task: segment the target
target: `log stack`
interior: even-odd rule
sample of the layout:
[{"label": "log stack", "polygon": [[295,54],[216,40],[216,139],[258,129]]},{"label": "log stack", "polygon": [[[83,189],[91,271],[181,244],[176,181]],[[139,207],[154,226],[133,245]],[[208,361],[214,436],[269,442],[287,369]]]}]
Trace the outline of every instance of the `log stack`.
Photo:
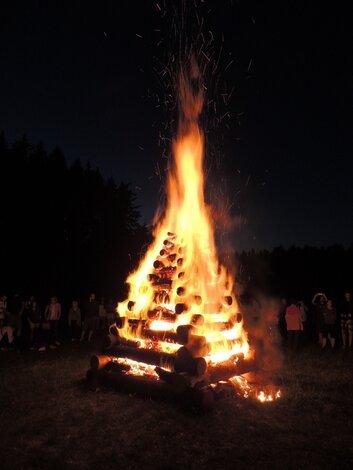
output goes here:
[{"label": "log stack", "polygon": [[[234,310],[233,296],[225,289],[224,296],[219,303],[206,303],[197,291],[192,291],[186,281],[185,262],[186,248],[179,243],[175,234],[169,232],[147,278],[153,293],[149,310],[143,314],[136,312],[138,302],[134,299],[128,299],[124,304],[125,312],[120,312],[115,325],[111,326],[103,347],[103,354],[92,357],[87,377],[90,384],[94,387],[101,385],[115,388],[117,390],[153,398],[183,403],[198,411],[206,411],[212,408],[215,396],[220,388],[216,384],[227,382],[230,378],[256,369],[259,365],[253,360],[245,359],[242,353],[234,355],[224,362],[213,364],[207,358],[217,341],[210,343],[203,333],[208,328],[217,333],[230,330],[238,323],[242,322],[242,315]],[[158,330],[151,328],[155,319],[167,325],[165,330]],[[224,339],[225,348],[231,350],[238,340]],[[229,313],[227,321],[219,321],[216,315],[221,312]],[[169,342],[171,352],[167,352],[160,346]],[[193,306],[200,307],[193,310]]]}]

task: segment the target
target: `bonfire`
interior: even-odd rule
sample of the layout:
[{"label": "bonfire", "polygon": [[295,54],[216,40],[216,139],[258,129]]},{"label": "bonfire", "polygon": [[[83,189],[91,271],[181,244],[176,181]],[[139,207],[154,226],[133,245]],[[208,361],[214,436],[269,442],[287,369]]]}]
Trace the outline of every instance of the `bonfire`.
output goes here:
[{"label": "bonfire", "polygon": [[[181,398],[201,408],[209,408],[220,390],[239,388],[246,397],[249,393],[249,387],[244,379],[236,379],[242,374],[258,367],[259,362],[250,346],[243,319],[234,291],[234,278],[220,262],[218,258],[210,206],[205,203],[204,158],[204,137],[199,125],[199,117],[202,110],[204,97],[199,68],[193,59],[179,74],[179,119],[178,132],[173,144],[173,160],[168,170],[167,185],[167,204],[155,226],[154,239],[137,269],[128,278],[129,291],[128,298],[117,305],[117,320],[105,342],[104,354],[92,357],[89,376],[106,385],[113,385],[118,389],[155,397],[172,399]],[[266,395],[262,391],[259,400],[266,401]]]}]

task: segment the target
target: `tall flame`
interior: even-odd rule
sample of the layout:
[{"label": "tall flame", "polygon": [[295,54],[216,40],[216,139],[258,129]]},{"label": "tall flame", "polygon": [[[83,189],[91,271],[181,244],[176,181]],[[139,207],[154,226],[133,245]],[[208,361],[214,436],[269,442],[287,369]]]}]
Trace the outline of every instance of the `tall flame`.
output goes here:
[{"label": "tall flame", "polygon": [[[179,80],[179,126],[177,138],[173,141],[173,161],[168,173],[167,188],[167,206],[163,217],[156,226],[154,233],[154,240],[136,271],[128,276],[127,282],[130,287],[128,299],[118,304],[118,314],[130,320],[147,320],[150,330],[176,331],[177,326],[191,324],[196,315],[202,316],[202,324],[196,325],[197,335],[203,335],[210,347],[206,355],[209,361],[220,362],[239,352],[249,354],[249,348],[241,317],[233,291],[233,278],[218,261],[214,232],[209,205],[205,204],[203,163],[204,155],[204,137],[198,123],[203,104],[203,95],[200,83],[200,73],[195,61],[191,61],[189,74],[182,70]],[[172,281],[167,290],[160,289],[161,295],[156,297],[156,289],[151,282],[151,277],[161,266],[172,269]],[[183,305],[184,311],[171,323],[163,317],[151,320],[148,312],[161,308],[174,313],[177,305]],[[142,333],[138,330],[131,331],[126,321],[123,333],[126,338],[139,338]],[[169,349],[174,346],[162,343],[160,347]],[[176,261],[175,267],[171,268],[171,260]],[[133,303],[133,309],[128,307]]]}]

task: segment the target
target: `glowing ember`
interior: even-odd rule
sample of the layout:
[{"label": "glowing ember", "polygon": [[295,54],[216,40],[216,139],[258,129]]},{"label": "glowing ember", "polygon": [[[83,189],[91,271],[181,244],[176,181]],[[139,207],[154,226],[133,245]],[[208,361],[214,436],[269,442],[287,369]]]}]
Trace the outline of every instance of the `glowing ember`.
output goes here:
[{"label": "glowing ember", "polygon": [[261,402],[262,403],[268,402],[272,402],[280,398],[281,398],[281,391],[278,389],[276,389],[272,386],[265,386],[263,390],[259,390],[259,386],[249,383],[244,377],[236,376],[229,379],[234,387],[237,393],[245,398],[251,398]]}]

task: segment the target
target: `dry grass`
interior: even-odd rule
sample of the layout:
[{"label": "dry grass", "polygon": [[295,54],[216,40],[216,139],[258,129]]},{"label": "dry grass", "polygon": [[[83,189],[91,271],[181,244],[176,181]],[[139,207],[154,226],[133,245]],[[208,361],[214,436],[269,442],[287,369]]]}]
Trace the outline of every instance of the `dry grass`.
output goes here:
[{"label": "dry grass", "polygon": [[1,465],[2,469],[114,469],[161,468],[165,469],[240,468],[353,468],[353,382],[352,369],[353,353],[308,350],[287,361],[277,379],[282,383],[284,398],[274,403],[262,404],[235,397],[227,398],[219,402],[211,414],[195,416],[171,405],[105,390],[94,392],[88,390],[81,384],[92,352],[85,345],[65,345],[60,349],[42,354],[29,352],[0,352],[0,427]]}]

